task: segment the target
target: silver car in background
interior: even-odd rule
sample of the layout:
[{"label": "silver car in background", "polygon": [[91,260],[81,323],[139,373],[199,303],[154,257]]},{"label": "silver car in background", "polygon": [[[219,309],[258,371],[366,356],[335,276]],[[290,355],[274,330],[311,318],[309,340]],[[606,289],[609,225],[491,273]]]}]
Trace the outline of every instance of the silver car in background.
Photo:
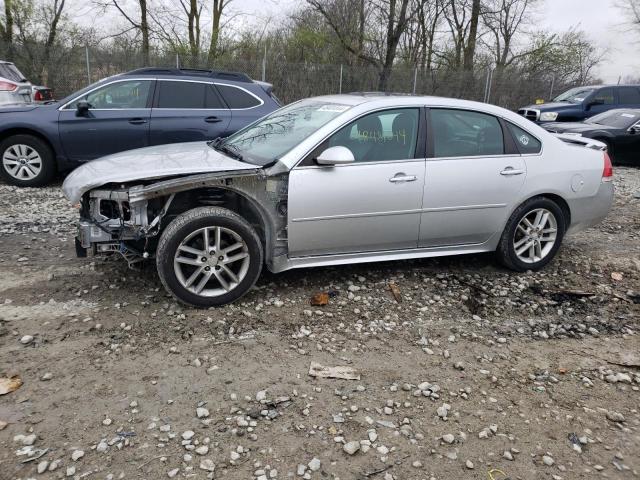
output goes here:
[{"label": "silver car in background", "polygon": [[86,164],[74,171],[63,184],[64,193],[74,204],[80,202],[80,221],[76,245],[78,254],[120,254],[132,265],[153,257],[165,289],[186,304],[202,307],[221,305],[238,299],[254,285],[264,264],[273,273],[295,268],[495,251],[502,264],[517,271],[542,269],[556,254],[564,236],[596,224],[606,217],[613,200],[612,167],[602,143],[587,139],[555,136],[516,114],[492,105],[445,98],[371,94],[355,94],[311,98],[290,104],[223,140],[159,146],[115,154]]},{"label": "silver car in background", "polygon": [[32,103],[32,86],[14,64],[10,62],[0,60],[0,106],[13,104],[28,103]]}]

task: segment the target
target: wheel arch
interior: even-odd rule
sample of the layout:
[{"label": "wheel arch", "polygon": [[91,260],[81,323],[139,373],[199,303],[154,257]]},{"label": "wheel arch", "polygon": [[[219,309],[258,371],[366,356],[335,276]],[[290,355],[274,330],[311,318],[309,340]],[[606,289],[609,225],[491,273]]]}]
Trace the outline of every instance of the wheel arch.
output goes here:
[{"label": "wheel arch", "polygon": [[211,187],[205,187],[177,192],[168,213],[178,215],[188,210],[203,206],[215,206],[229,209],[247,220],[255,229],[261,241],[265,254],[265,260],[270,259],[272,250],[274,230],[270,217],[262,205],[244,191],[225,185]]},{"label": "wheel arch", "polygon": [[516,205],[512,212],[517,209],[526,202],[536,198],[546,198],[552,201],[558,205],[562,211],[564,215],[566,229],[568,229],[571,223],[571,210],[566,200],[560,195],[556,193],[547,192],[545,193],[538,193],[523,199],[523,200]]}]

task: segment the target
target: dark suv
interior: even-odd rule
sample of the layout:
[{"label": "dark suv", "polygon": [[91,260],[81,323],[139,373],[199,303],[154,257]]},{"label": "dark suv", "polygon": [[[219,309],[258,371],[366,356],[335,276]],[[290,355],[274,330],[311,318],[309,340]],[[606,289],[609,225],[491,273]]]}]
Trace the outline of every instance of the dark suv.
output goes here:
[{"label": "dark suv", "polygon": [[121,151],[162,144],[208,140],[226,136],[280,107],[270,84],[256,81],[241,73],[201,70],[144,68],[105,79],[56,102],[48,102],[43,105],[16,106],[0,109],[0,176],[10,183],[20,186],[39,186],[47,184],[58,171],[68,170],[83,162]]},{"label": "dark suv", "polygon": [[625,108],[640,108],[640,85],[602,85],[600,86],[587,86],[573,88],[554,98],[552,102],[538,105],[532,105],[519,109],[518,113],[537,123],[552,122],[570,122],[581,121],[587,118],[612,109]]}]

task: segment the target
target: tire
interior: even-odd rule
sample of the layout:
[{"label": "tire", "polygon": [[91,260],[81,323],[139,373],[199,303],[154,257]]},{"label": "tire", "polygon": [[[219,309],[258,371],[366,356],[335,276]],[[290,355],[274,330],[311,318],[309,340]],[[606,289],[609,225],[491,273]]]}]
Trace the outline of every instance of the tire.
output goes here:
[{"label": "tire", "polygon": [[55,157],[52,150],[46,142],[36,136],[25,134],[19,134],[7,138],[0,143],[0,176],[8,183],[21,187],[40,187],[49,184],[56,173]]},{"label": "tire", "polygon": [[[555,256],[560,246],[566,230],[566,219],[564,213],[557,203],[545,197],[535,197],[526,201],[513,212],[506,225],[496,251],[499,261],[506,267],[514,271],[523,272],[529,270],[539,270],[548,264]],[[541,227],[536,225],[537,212],[543,212],[540,220],[544,220],[544,215],[548,212],[547,222]],[[531,229],[532,234],[525,233],[519,226],[522,222],[523,228]],[[535,228],[532,229],[525,223],[526,218]],[[524,246],[533,244],[533,250]],[[542,228],[543,232],[535,232],[536,227],[538,229]],[[550,238],[555,234],[552,244]],[[539,250],[535,245],[540,245]],[[555,232],[550,231],[555,228]]]},{"label": "tire", "polygon": [[[161,234],[156,253],[156,264],[160,279],[166,290],[178,300],[186,305],[203,308],[228,304],[238,299],[248,292],[259,278],[264,258],[262,244],[255,230],[246,220],[228,209],[213,207],[198,207],[184,213],[175,218]],[[204,250],[205,235],[208,235],[208,253]]]}]

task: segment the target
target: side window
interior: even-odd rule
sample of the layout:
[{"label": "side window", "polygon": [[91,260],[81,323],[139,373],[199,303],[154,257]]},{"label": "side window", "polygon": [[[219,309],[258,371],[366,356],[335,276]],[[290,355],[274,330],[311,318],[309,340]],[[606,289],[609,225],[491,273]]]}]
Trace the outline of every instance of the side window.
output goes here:
[{"label": "side window", "polygon": [[606,105],[610,105],[615,103],[614,96],[614,92],[613,88],[604,88],[599,90],[595,93],[591,99],[592,103],[594,101]]},{"label": "side window", "polygon": [[364,116],[342,128],[326,141],[322,147],[344,146],[353,152],[356,162],[365,162],[399,160],[413,159],[415,157],[419,119],[419,108],[407,108],[381,111]]},{"label": "side window", "polygon": [[640,90],[636,87],[620,87],[618,92],[619,96],[619,104],[629,104],[640,105]]},{"label": "side window", "polygon": [[260,105],[261,103],[257,98],[242,89],[228,85],[216,84],[216,88],[220,93],[228,107],[232,109],[242,109],[254,107]]},{"label": "side window", "polygon": [[208,85],[206,91],[205,108],[210,109],[223,109],[227,108],[223,105],[219,95],[215,89],[213,85]]},{"label": "side window", "polygon": [[202,109],[205,105],[205,93],[207,85],[203,83],[176,81],[158,81],[158,95],[157,108],[194,109]]},{"label": "side window", "polygon": [[434,157],[460,157],[498,155],[504,154],[504,141],[502,129],[498,119],[490,115],[471,111],[447,109],[431,109],[431,121],[434,139]]},{"label": "side window", "polygon": [[152,81],[148,80],[133,80],[113,83],[99,88],[77,99],[66,107],[68,109],[75,109],[79,101],[87,101],[91,109],[121,109],[146,108],[151,88]]},{"label": "side window", "polygon": [[521,154],[535,154],[541,152],[541,142],[523,129],[511,123],[507,122],[508,127],[515,140],[516,146]]}]

